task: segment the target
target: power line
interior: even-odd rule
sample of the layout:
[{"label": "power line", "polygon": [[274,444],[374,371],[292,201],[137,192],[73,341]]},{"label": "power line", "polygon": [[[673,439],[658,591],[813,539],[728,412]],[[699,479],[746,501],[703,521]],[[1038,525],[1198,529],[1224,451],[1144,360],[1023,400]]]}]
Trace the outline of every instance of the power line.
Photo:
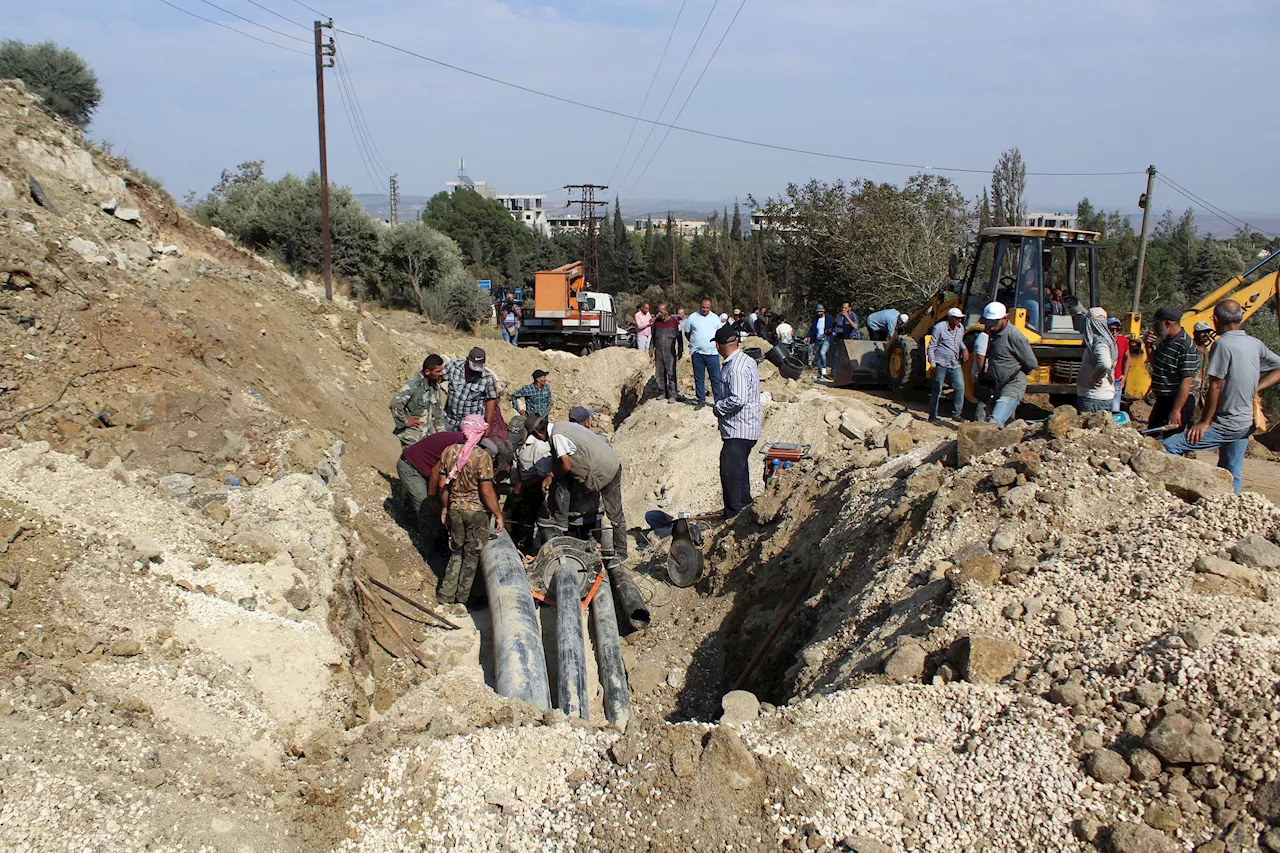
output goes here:
[{"label": "power line", "polygon": [[374,187],[379,187],[384,181],[371,164],[370,158],[366,154],[364,141],[358,129],[345,87],[344,79],[340,73],[336,77],[338,84],[338,90],[343,108],[356,145],[357,152],[362,164]]},{"label": "power line", "polygon": [[[703,137],[779,151],[842,161],[934,172],[990,174],[990,168],[983,169],[933,166],[850,156],[780,145],[687,127],[634,115],[543,91],[488,75],[445,62],[369,36],[339,27],[334,27],[338,32],[355,37],[394,51],[461,73],[530,94],[615,117],[638,121]],[[1145,175],[1145,169],[1125,171],[1079,172],[1027,172],[1027,176],[1048,177],[1101,177]]]},{"label": "power line", "polygon": [[200,20],[231,31],[263,44],[301,55],[310,57],[312,53],[308,53],[263,39],[218,21],[203,16],[178,6],[168,0],[158,0],[163,4],[185,14]]},{"label": "power line", "polygon": [[304,3],[300,2],[300,0],[292,0],[298,5],[323,19],[331,20],[330,16],[318,11]]},{"label": "power line", "polygon": [[1251,229],[1275,239],[1276,235],[1256,227],[1244,220],[1231,214],[1219,207],[1207,201],[1179,184],[1162,171],[1158,176],[1167,184],[1193,202],[1197,202],[1211,212],[1218,213],[1218,217],[1242,230],[1247,231]]},{"label": "power line", "polygon": [[283,37],[292,39],[307,44],[311,43],[309,40],[294,36],[256,22],[248,18],[226,9],[208,0],[200,0],[200,1],[213,8],[253,25]]},{"label": "power line", "polygon": [[[688,0],[682,0],[682,3],[667,39],[643,99],[642,104],[638,112],[642,115],[646,107],[649,98],[656,81]],[[626,142],[620,152],[618,159],[607,183],[611,185],[633,137],[639,123],[638,119],[633,121]]]},{"label": "power line", "polygon": [[370,128],[354,83],[349,64],[339,46],[338,50],[340,62],[338,71],[346,77],[348,89],[352,96],[358,118],[362,125],[372,153],[375,154],[383,169],[389,174],[393,171],[381,154]]},{"label": "power line", "polygon": [[309,31],[313,28],[309,26],[293,20],[253,0],[245,0],[250,4],[280,19]]},{"label": "power line", "polygon": [[[693,44],[690,49],[682,66],[657,116],[661,120],[675,92],[707,28],[718,5],[719,0],[714,0],[706,18]],[[636,155],[619,185],[626,185],[628,178],[638,163],[656,128],[656,125],[651,125]]]},{"label": "power line", "polygon": [[[693,95],[706,73],[746,4],[746,0],[742,0],[729,24],[703,68],[700,74],[685,99],[672,122],[678,122]],[[670,129],[667,129],[641,173],[632,185],[632,193],[640,183],[657,156],[670,134]]]}]

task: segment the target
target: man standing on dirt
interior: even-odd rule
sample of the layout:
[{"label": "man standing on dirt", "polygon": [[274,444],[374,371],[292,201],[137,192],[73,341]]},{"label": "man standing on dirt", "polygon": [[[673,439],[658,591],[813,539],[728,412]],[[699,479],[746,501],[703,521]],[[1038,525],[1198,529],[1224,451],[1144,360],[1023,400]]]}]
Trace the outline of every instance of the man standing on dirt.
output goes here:
[{"label": "man standing on dirt", "polygon": [[1120,413],[1124,389],[1131,362],[1130,339],[1125,335],[1121,334],[1121,322],[1118,318],[1112,317],[1107,319],[1107,327],[1117,344],[1117,359],[1114,376],[1114,395],[1111,407],[1112,413]]},{"label": "man standing on dirt", "polygon": [[623,471],[621,462],[607,440],[584,426],[570,422],[550,423],[544,417],[531,427],[530,433],[551,444],[552,470],[543,480],[542,487],[548,498],[551,528],[560,536],[568,533],[571,502],[571,485],[575,484],[598,497],[614,531],[614,548],[619,561],[625,562],[628,554],[627,527],[623,511],[622,484]]},{"label": "man standing on dirt", "polygon": [[1026,391],[1028,382],[1027,378],[1038,366],[1038,362],[1025,335],[1009,323],[1005,304],[991,301],[983,310],[982,319],[988,337],[987,350],[983,371],[976,381],[975,395],[979,401],[974,420],[987,421],[1002,426],[1010,420]]},{"label": "man standing on dirt", "polygon": [[1193,422],[1195,405],[1192,389],[1200,367],[1200,357],[1195,343],[1181,325],[1181,311],[1171,306],[1163,306],[1155,313],[1152,326],[1142,338],[1147,354],[1147,369],[1151,382],[1151,390],[1155,398],[1148,421],[1148,428],[1154,430],[1163,427],[1184,428]]},{"label": "man standing on dirt", "polygon": [[494,485],[493,459],[497,453],[497,446],[492,440],[483,438],[487,425],[481,415],[467,415],[462,423],[463,442],[451,445],[445,449],[432,477],[433,490],[441,494],[443,507],[440,520],[449,528],[451,553],[447,569],[436,595],[439,604],[465,604],[470,598],[481,551],[487,545],[491,515],[497,532],[503,532],[504,524]]},{"label": "man standing on dirt", "polygon": [[836,341],[860,339],[861,334],[859,316],[852,310],[850,302],[842,302],[840,313],[836,316],[834,329]]},{"label": "man standing on dirt", "polygon": [[830,349],[834,326],[831,319],[827,316],[823,304],[818,304],[815,309],[814,317],[804,339],[804,343],[808,346],[810,364],[818,369],[815,380],[823,377],[828,373]]},{"label": "man standing on dirt", "polygon": [[720,472],[725,518],[730,519],[751,503],[750,455],[761,434],[762,426],[762,409],[758,371],[755,361],[740,349],[739,334],[729,326],[716,332],[715,341],[719,355],[724,359],[720,391],[713,410],[718,422],[722,443],[720,458]]},{"label": "man standing on dirt", "polygon": [[444,370],[442,357],[433,353],[424,360],[421,372],[408,380],[392,399],[390,409],[395,425],[394,433],[405,447],[412,445],[424,436],[443,431],[446,419],[442,398],[443,394],[442,381]]},{"label": "man standing on dirt", "polygon": [[693,368],[697,409],[703,408],[706,403],[706,379],[710,379],[713,398],[720,383],[720,359],[715,347],[714,336],[723,324],[719,318],[711,312],[711,300],[705,297],[701,300],[699,311],[689,317],[685,322],[683,330],[689,339]]},{"label": "man standing on dirt", "polygon": [[1109,412],[1115,396],[1114,373],[1118,357],[1118,345],[1108,329],[1106,312],[1101,306],[1088,309],[1084,331],[1084,348],[1077,381],[1077,408],[1080,413]]},{"label": "man standing on dirt", "polygon": [[1280,358],[1260,341],[1246,334],[1241,327],[1244,316],[1240,303],[1234,300],[1224,300],[1215,306],[1213,318],[1219,337],[1211,348],[1207,367],[1208,389],[1200,420],[1184,433],[1163,439],[1164,450],[1176,455],[1183,455],[1189,451],[1219,449],[1219,467],[1231,471],[1235,493],[1242,492],[1242,470],[1249,437],[1255,426],[1255,397],[1263,390],[1280,382]]},{"label": "man standing on dirt", "polygon": [[499,319],[504,341],[513,345],[518,345],[519,328],[522,320],[522,309],[515,300],[514,294],[508,292],[505,299],[499,308],[500,315]]},{"label": "man standing on dirt", "polygon": [[680,330],[678,319],[670,314],[668,303],[662,302],[657,305],[658,314],[654,322],[653,339],[653,347],[655,379],[659,393],[669,402],[679,401],[676,366],[683,351],[683,337]]},{"label": "man standing on dirt", "polygon": [[[532,382],[517,389],[511,396],[513,408],[521,415],[533,414],[545,417],[549,414],[552,402],[552,393],[548,383],[548,372],[539,369],[532,372]],[[524,408],[520,404],[520,400],[524,400]]]},{"label": "man standing on dirt", "polygon": [[493,371],[487,368],[485,350],[479,347],[473,347],[465,359],[461,358],[453,359],[444,366],[443,376],[448,385],[448,397],[445,407],[445,429],[459,430],[462,420],[469,414],[483,414],[484,419],[491,427],[497,422],[497,405],[498,401],[497,378]]},{"label": "man standing on dirt", "polygon": [[957,308],[949,308],[946,319],[933,326],[927,355],[933,374],[929,413],[929,422],[938,423],[938,410],[944,385],[950,384],[953,391],[953,418],[958,420],[961,416],[965,393],[963,363],[967,356],[967,351],[964,345],[963,313]]},{"label": "man standing on dirt", "polygon": [[636,344],[638,350],[644,352],[650,350],[652,341],[653,325],[653,317],[650,311],[650,306],[647,301],[642,303],[634,316],[636,331]]}]

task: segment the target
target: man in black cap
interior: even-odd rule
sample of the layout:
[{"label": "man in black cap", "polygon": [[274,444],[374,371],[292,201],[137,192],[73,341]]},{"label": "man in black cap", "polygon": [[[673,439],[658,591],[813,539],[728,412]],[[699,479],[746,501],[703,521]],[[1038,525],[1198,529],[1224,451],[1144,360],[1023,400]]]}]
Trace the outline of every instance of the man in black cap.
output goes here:
[{"label": "man in black cap", "polygon": [[452,431],[459,429],[463,418],[472,414],[482,414],[491,428],[497,419],[497,402],[499,398],[496,375],[486,367],[486,354],[483,348],[473,347],[465,359],[457,357],[446,364],[443,376],[448,385],[448,397],[445,407],[446,429]]},{"label": "man in black cap", "polygon": [[762,433],[762,410],[758,370],[754,360],[739,348],[739,333],[728,325],[715,332],[714,340],[719,354],[724,361],[713,410],[718,422],[722,443],[720,458],[720,472],[725,518],[731,518],[751,503],[750,467],[749,462],[751,452]]},{"label": "man in black cap", "polygon": [[1182,313],[1172,306],[1163,306],[1156,312],[1152,326],[1142,338],[1147,351],[1147,370],[1151,380],[1151,389],[1155,399],[1148,422],[1148,429],[1163,427],[1185,428],[1193,422],[1195,399],[1191,392],[1193,383],[1199,369],[1199,354],[1195,343],[1181,326]]},{"label": "man in black cap", "polygon": [[590,421],[594,413],[585,406],[578,405],[571,408],[568,417],[570,421],[584,427],[591,429]]},{"label": "man in black cap", "polygon": [[[548,382],[548,372],[540,369],[532,372],[532,382],[517,389],[511,396],[513,408],[520,414],[526,416],[530,414],[545,416],[549,415],[552,402],[552,394]],[[521,403],[522,399],[524,404],[522,409]]]}]

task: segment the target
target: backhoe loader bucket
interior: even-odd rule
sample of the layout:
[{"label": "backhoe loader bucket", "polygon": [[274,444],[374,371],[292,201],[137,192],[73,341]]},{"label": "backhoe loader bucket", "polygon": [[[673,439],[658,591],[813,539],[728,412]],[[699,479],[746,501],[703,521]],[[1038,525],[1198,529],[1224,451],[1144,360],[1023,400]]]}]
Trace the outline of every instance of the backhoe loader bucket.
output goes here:
[{"label": "backhoe loader bucket", "polygon": [[877,386],[885,386],[887,382],[886,342],[854,340],[841,340],[836,343],[836,362],[832,384],[839,387],[856,386],[860,387]]}]

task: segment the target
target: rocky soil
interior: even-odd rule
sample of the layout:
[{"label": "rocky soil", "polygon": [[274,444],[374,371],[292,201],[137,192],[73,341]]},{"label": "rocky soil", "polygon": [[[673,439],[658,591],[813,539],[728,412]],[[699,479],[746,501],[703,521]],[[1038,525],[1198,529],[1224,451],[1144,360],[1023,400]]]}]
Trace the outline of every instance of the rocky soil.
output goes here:
[{"label": "rocky soil", "polygon": [[[449,632],[400,599],[387,601],[414,657],[354,590],[355,577],[390,584],[431,606],[435,580],[397,503],[388,399],[426,354],[463,355],[478,339],[320,292],[206,229],[39,109],[20,87],[0,83],[0,824],[6,848],[128,850],[759,850],[1280,851],[1280,611],[1280,512],[1262,495],[1232,496],[1228,477],[1203,461],[1167,458],[1133,430],[1059,410],[1035,425],[935,427],[899,403],[782,379],[765,364],[765,440],[811,444],[815,457],[757,487],[753,510],[708,531],[706,576],[687,590],[665,583],[665,541],[642,535],[634,567],[655,622],[624,639],[634,713],[625,733],[500,698],[492,690],[483,612]],[[711,413],[655,400],[646,357],[613,349],[585,358],[517,349],[479,338],[508,390],[538,367],[551,371],[557,417],[579,402],[594,409],[626,465],[626,512],[636,528],[648,509],[701,512],[718,508],[717,442]]]}]

